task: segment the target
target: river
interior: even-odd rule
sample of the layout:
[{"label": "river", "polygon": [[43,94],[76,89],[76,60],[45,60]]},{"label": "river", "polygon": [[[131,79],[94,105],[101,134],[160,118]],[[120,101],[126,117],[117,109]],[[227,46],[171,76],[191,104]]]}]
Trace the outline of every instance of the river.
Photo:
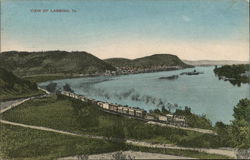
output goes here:
[{"label": "river", "polygon": [[[200,72],[204,72],[204,74],[194,75],[180,75],[183,72],[195,70],[192,68],[180,70],[160,72],[126,75],[107,77],[101,77],[81,78],[58,80],[41,83],[38,85],[43,86],[51,82],[57,82],[57,89],[62,89],[66,82],[69,84],[75,93],[83,95],[103,101],[136,107],[142,108],[146,110],[164,107],[171,109],[173,111],[177,108],[183,108],[186,106],[191,107],[192,112],[200,115],[205,114],[214,124],[217,120],[229,124],[233,117],[233,108],[241,98],[249,98],[249,84],[242,84],[240,87],[231,85],[231,83],[220,80],[214,75],[213,68],[215,67],[195,67],[196,71]],[[179,78],[173,80],[165,79],[159,79],[159,77],[171,76],[173,75],[179,75]]]}]

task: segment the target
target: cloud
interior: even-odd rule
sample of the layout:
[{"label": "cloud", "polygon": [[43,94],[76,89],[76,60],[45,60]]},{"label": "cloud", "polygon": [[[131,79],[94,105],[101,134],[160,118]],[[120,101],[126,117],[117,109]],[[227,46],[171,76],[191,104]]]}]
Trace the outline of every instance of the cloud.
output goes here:
[{"label": "cloud", "polygon": [[191,19],[189,18],[191,17],[185,16],[183,14],[182,19],[182,20],[186,22],[190,22]]}]

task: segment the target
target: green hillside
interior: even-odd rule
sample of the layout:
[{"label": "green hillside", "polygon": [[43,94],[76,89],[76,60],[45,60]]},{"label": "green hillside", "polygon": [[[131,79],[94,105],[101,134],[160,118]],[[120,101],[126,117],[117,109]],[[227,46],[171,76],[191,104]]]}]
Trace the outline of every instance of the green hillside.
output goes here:
[{"label": "green hillside", "polygon": [[156,66],[175,66],[186,67],[190,67],[190,65],[188,65],[181,61],[177,56],[169,54],[157,54],[149,56],[148,56],[131,60],[130,59],[120,58],[115,58],[105,59],[105,62],[109,63],[114,66],[117,67],[133,67],[148,68]]},{"label": "green hillside", "polygon": [[43,92],[37,89],[37,85],[36,84],[26,80],[21,79],[13,74],[14,73],[9,72],[2,68],[0,68],[0,101],[17,98],[26,97],[34,95],[38,95],[43,93]]},{"label": "green hillside", "polygon": [[7,52],[3,52],[0,56],[0,67],[5,68],[5,69],[14,73],[19,76],[42,75],[51,75],[55,74],[60,75],[85,74],[101,73],[107,70],[115,70],[115,68],[111,65],[88,53],[84,52],[75,52],[57,51],[35,52],[22,52],[11,51]]},{"label": "green hillside", "polygon": [[133,60],[128,59],[124,58],[108,58],[110,59],[105,59],[104,61],[116,67],[120,67],[129,66],[133,64]]}]

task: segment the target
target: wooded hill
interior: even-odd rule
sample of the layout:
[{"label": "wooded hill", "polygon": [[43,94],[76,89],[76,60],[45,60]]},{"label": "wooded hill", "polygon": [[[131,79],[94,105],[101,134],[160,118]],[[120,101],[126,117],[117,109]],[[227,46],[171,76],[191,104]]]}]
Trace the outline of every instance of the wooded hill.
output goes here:
[{"label": "wooded hill", "polygon": [[42,92],[38,90],[37,86],[36,84],[26,80],[24,80],[14,75],[13,73],[9,72],[2,68],[0,68],[0,101],[1,101],[14,98],[18,98],[35,95],[42,94]]},{"label": "wooded hill", "polygon": [[10,51],[8,52],[4,52],[0,54],[0,67],[4,68],[9,71],[11,71],[15,74],[19,76],[26,76],[44,74],[59,74],[57,73],[66,74],[85,74],[102,73],[108,70],[112,71],[117,70],[113,66],[86,52],[76,52],[56,51],[34,52],[24,52]]},{"label": "wooded hill", "polygon": [[[51,80],[60,79],[93,75],[103,75],[107,70],[112,71],[116,71],[116,67],[131,67],[134,69],[146,69],[152,71],[157,71],[159,66],[165,68],[171,67],[184,68],[191,67],[191,65],[188,65],[181,61],[177,56],[168,54],[157,54],[150,56],[139,58],[133,60],[122,58],[114,58],[102,60],[86,52],[74,52],[58,51],[25,52],[12,51],[4,52],[0,53],[0,67],[12,72],[16,75],[30,81],[35,82],[39,82]],[[139,73],[138,70],[134,70],[134,73]],[[125,68],[125,72],[129,69]]]},{"label": "wooded hill", "polygon": [[175,55],[167,54],[155,54],[153,55],[134,59],[116,58],[105,59],[104,61],[116,67],[134,67],[145,68],[149,68],[155,66],[179,66],[184,68],[188,67],[192,67],[191,66],[186,64],[176,56]]}]

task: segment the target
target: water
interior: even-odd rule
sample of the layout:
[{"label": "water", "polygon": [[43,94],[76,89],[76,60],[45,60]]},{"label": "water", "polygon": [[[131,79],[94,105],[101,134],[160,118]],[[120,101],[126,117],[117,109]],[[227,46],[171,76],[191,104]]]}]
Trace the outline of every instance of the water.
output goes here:
[{"label": "water", "polygon": [[[160,108],[163,104],[167,108],[175,109],[174,104],[178,104],[178,108],[183,108],[186,106],[191,107],[191,111],[197,114],[205,114],[214,123],[217,121],[221,121],[228,124],[233,118],[233,107],[243,98],[249,98],[249,84],[243,84],[239,87],[218,79],[213,72],[213,67],[196,67],[195,69],[200,72],[204,72],[204,74],[188,76],[189,75],[181,75],[177,80],[158,79],[159,77],[175,75],[179,75],[181,72],[188,71],[193,71],[194,69],[190,69],[171,71],[151,73],[118,76],[114,77],[102,77],[82,78],[58,80],[52,82],[58,83],[57,87],[60,88],[66,83],[70,84],[71,88],[78,94],[104,101],[125,105],[133,106],[142,108],[146,110]],[[50,82],[40,83],[40,87],[47,84]]]}]

